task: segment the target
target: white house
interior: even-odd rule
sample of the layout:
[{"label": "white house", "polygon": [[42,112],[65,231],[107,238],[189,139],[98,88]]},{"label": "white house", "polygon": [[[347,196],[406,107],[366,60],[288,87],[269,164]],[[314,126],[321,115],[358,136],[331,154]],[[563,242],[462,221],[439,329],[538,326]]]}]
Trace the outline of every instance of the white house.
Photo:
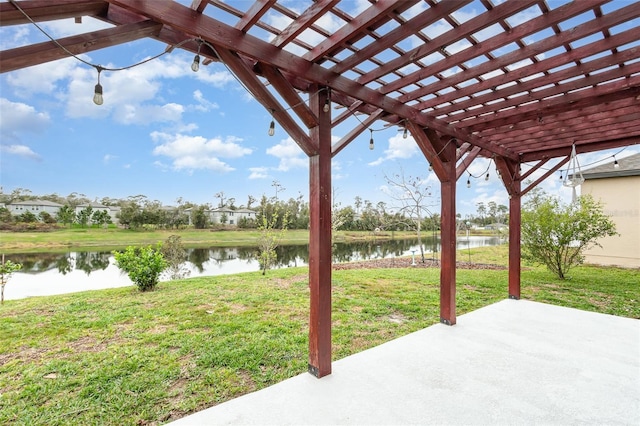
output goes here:
[{"label": "white house", "polygon": [[52,216],[55,216],[63,205],[61,204],[46,200],[34,199],[36,200],[17,201],[7,205],[7,209],[15,216],[20,215],[28,211],[37,216],[42,212],[46,212]]},{"label": "white house", "polygon": [[[223,217],[226,219],[224,223],[227,225],[237,226],[240,220],[244,218],[256,220],[256,213],[254,210],[243,208],[234,210],[227,207],[222,207],[211,210],[204,210],[210,224],[223,224]],[[185,210],[189,217],[189,225],[193,225],[191,215],[192,209],[190,208]]]},{"label": "white house", "polygon": [[223,218],[227,217],[226,218],[225,224],[236,226],[242,218],[251,219],[256,219],[256,212],[252,210],[244,208],[235,210],[227,207],[222,207],[212,210],[210,213],[210,219],[211,223],[223,223]]}]

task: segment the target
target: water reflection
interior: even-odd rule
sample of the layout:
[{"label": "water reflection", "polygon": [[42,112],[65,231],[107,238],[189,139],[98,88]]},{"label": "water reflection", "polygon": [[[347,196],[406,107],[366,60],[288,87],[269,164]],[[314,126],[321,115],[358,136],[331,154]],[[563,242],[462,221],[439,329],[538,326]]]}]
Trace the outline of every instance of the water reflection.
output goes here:
[{"label": "water reflection", "polygon": [[[5,299],[16,299],[26,297],[66,293],[94,289],[118,287],[132,285],[131,281],[116,267],[111,252],[105,251],[95,252],[84,251],[64,253],[21,253],[6,255],[6,259],[23,264],[23,269],[12,277],[5,290]],[[189,276],[210,276],[243,272],[258,271],[257,249],[253,247],[216,247],[214,248],[187,248],[187,260],[182,267],[189,271]],[[421,253],[416,239],[386,241],[367,241],[347,243],[336,243],[333,247],[333,260],[337,263],[405,256]],[[283,245],[276,248],[278,258],[275,268],[303,266],[308,264],[308,245]],[[499,237],[464,237],[458,240],[458,249],[500,244]],[[431,236],[422,239],[425,256],[429,258],[437,256],[440,250],[439,240]]]}]

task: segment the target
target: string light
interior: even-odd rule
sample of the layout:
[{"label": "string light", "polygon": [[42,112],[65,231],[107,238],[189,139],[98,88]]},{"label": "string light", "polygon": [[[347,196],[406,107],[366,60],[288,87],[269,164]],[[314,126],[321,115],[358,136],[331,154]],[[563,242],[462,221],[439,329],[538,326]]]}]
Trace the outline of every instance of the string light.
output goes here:
[{"label": "string light", "polygon": [[268,131],[268,135],[270,136],[274,136],[275,132],[275,122],[273,118],[273,113],[276,111],[272,109],[270,109],[270,113],[272,114],[272,118]]},{"label": "string light", "polygon": [[466,183],[467,188],[471,188],[471,185],[470,176],[469,176]]},{"label": "string light", "polygon": [[193,61],[191,65],[191,68],[193,72],[198,72],[199,70],[200,59],[200,55],[198,54],[196,54]]},{"label": "string light", "polygon": [[485,181],[488,181],[490,177],[489,173],[487,172],[485,177]]},{"label": "string light", "polygon": [[432,166],[431,162],[429,162],[429,172],[432,172],[433,170],[433,164]]},{"label": "string light", "polygon": [[191,65],[191,68],[193,72],[197,72],[199,71],[200,61],[200,53],[202,44],[202,40],[198,38],[197,42],[198,46],[198,49],[193,61]]},{"label": "string light", "polygon": [[614,161],[613,165],[615,169],[619,169],[620,166],[615,156],[616,155],[613,155]]},{"label": "string light", "polygon": [[403,133],[403,139],[407,139],[408,135],[408,131],[406,127],[405,126]]},{"label": "string light", "polygon": [[323,107],[323,112],[328,113],[330,109],[330,102],[328,98],[327,98]]},{"label": "string light", "polygon": [[371,134],[371,136],[369,144],[369,148],[370,150],[374,150],[374,144],[373,133],[373,129],[369,129]]},{"label": "string light", "polygon": [[100,73],[102,72],[103,68],[99,66],[96,66],[96,67],[98,74],[98,81],[96,85],[95,86],[94,91],[93,102],[97,105],[102,105],[104,100],[103,99],[103,89],[101,84],[100,83]]}]

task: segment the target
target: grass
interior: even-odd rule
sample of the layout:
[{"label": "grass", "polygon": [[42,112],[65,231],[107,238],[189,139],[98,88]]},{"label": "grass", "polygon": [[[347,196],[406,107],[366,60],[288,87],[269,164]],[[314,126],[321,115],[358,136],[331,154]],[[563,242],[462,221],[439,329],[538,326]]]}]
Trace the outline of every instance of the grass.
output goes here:
[{"label": "grass", "polygon": [[[170,235],[180,235],[183,243],[191,247],[255,246],[260,236],[260,232],[256,230],[245,230],[233,229],[224,231],[187,229],[179,230],[150,230],[138,231],[112,227],[107,229],[91,228],[62,228],[49,232],[0,232],[0,251],[5,252],[48,250],[52,251],[59,250],[63,251],[72,247],[77,249],[108,250],[115,248],[122,248],[129,245],[147,245],[166,240]],[[415,232],[373,233],[364,231],[360,232],[354,231],[345,232],[339,231],[334,236],[336,241],[358,241],[362,240],[415,238]],[[289,245],[294,244],[307,244],[309,240],[308,230],[288,230],[280,243]]]},{"label": "grass", "polygon": [[[93,424],[138,425],[160,424],[278,382],[306,371],[308,352],[307,343],[309,291],[306,267],[270,271],[265,277],[258,272],[226,276],[205,277],[161,283],[155,292],[139,293],[131,287],[8,301],[0,309],[0,424],[35,425],[89,425]],[[436,323],[439,317],[439,269],[411,269],[343,270],[333,272],[333,359],[339,359]],[[640,270],[584,266],[572,270],[572,280],[560,281],[541,267],[526,265],[522,274],[522,298],[603,313],[640,318]],[[507,297],[507,270],[458,270],[457,315],[461,315]],[[472,261],[486,263],[491,259],[506,265],[505,247],[472,249]],[[469,254],[465,249],[458,257]]]}]

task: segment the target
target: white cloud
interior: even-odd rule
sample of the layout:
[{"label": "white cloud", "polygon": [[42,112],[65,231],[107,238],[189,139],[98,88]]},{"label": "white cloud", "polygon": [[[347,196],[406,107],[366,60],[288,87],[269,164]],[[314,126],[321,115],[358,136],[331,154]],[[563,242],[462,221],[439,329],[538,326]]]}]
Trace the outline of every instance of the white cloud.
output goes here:
[{"label": "white cloud", "polygon": [[155,122],[180,122],[184,108],[182,105],[171,103],[165,105],[127,105],[114,111],[113,119],[121,124],[149,124]]},{"label": "white cloud", "polygon": [[[67,116],[74,118],[105,118],[112,114],[116,121],[126,124],[148,124],[152,122],[178,122],[185,108],[175,103],[162,104],[158,102],[165,79],[193,78],[216,87],[222,87],[235,79],[226,71],[215,71],[220,65],[204,67],[197,73],[191,73],[187,55],[172,54],[124,71],[102,71],[100,77],[100,82],[103,87],[104,104],[98,107],[92,103],[94,88],[98,80],[97,71],[70,58],[60,60],[15,71],[7,76],[7,81],[18,96],[26,97],[35,94],[43,93],[51,96],[64,105]],[[195,108],[205,110],[219,107],[215,103],[207,102],[201,92],[193,95],[198,104]],[[116,68],[122,65],[109,63],[101,66],[107,68]],[[92,61],[88,55],[82,55],[85,60]]]},{"label": "white cloud", "polygon": [[[25,68],[11,72],[7,77],[7,83],[13,87],[19,96],[26,97],[35,94],[43,93],[56,96],[61,91],[59,85],[60,81],[65,81],[74,77],[75,72],[79,67],[79,63],[74,59],[70,58],[67,58],[56,61],[46,63]],[[91,91],[90,100],[93,95],[93,86],[89,90]],[[89,69],[85,67],[85,71],[88,75]]]},{"label": "white cloud", "polygon": [[377,166],[388,160],[401,159],[407,159],[412,157],[419,152],[418,147],[413,138],[410,136],[405,139],[403,138],[402,133],[399,133],[388,140],[389,144],[387,149],[384,151],[383,156],[372,162],[368,163],[369,166]]},{"label": "white cloud", "polygon": [[74,18],[63,19],[51,21],[40,24],[44,30],[54,38],[68,37],[68,36],[86,33],[114,27],[112,25],[107,23],[90,17],[83,17],[81,23],[76,23]]},{"label": "white cloud", "polygon": [[171,157],[173,169],[192,171],[198,169],[206,169],[221,172],[228,172],[235,169],[219,159],[221,158],[239,158],[249,154],[253,151],[238,144],[243,140],[230,136],[223,140],[219,138],[207,139],[201,136],[190,136],[179,134],[170,134],[159,132],[152,132],[151,137],[154,142],[159,144],[153,151],[153,155]]},{"label": "white cloud", "polygon": [[109,154],[105,154],[103,158],[103,162],[106,164],[110,163],[113,160],[117,159],[118,157],[114,155]]},{"label": "white cloud", "polygon": [[194,90],[193,97],[197,104],[195,107],[196,110],[203,112],[207,112],[213,109],[218,109],[219,107],[218,103],[208,101],[200,90]]},{"label": "white cloud", "polygon": [[248,169],[251,172],[248,178],[251,179],[266,179],[269,177],[268,172],[268,168],[266,167],[252,167]]},{"label": "white cloud", "polygon": [[0,136],[3,141],[11,140],[18,141],[20,133],[31,132],[31,133],[44,131],[50,124],[50,117],[47,113],[39,112],[33,107],[24,103],[17,102],[13,102],[5,98],[0,98]]},{"label": "white cloud", "polygon": [[25,45],[29,43],[29,39],[30,31],[28,26],[17,26],[15,27],[5,27],[0,29],[0,49],[5,50],[18,47]]},{"label": "white cloud", "polygon": [[27,146],[23,145],[0,145],[0,150],[8,154],[20,156],[28,158],[35,160],[41,160],[41,157]]},{"label": "white cloud", "polygon": [[267,154],[277,157],[280,161],[277,170],[282,171],[288,171],[292,169],[308,167],[308,160],[304,155],[300,148],[290,136],[286,139],[283,139],[280,143],[267,149]]}]

